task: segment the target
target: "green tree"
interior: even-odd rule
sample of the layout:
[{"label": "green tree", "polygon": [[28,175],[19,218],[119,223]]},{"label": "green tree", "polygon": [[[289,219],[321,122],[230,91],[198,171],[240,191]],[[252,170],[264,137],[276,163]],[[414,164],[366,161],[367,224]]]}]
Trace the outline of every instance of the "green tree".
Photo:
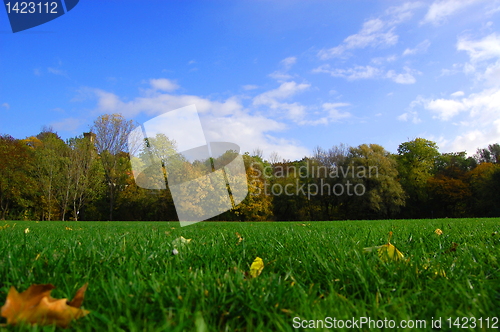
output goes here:
[{"label": "green tree", "polygon": [[343,188],[341,168],[345,165],[351,149],[348,145],[341,143],[341,144],[333,146],[327,150],[318,147],[314,150],[314,154],[310,166],[310,172],[316,184],[320,194],[314,196],[313,201],[319,205],[320,215],[318,219],[324,220],[341,219],[347,218],[343,215],[341,207],[342,201],[338,195],[341,192],[336,188]]},{"label": "green tree", "polygon": [[482,148],[478,149],[475,155],[476,156],[474,156],[478,163],[483,163],[483,162],[500,164],[500,144],[496,143],[495,144],[491,144],[486,148]]},{"label": "green tree", "polygon": [[127,120],[120,114],[106,114],[98,117],[91,128],[91,132],[95,134],[95,147],[102,163],[106,182],[108,190],[109,214],[109,220],[113,220],[113,213],[115,206],[116,197],[122,188],[124,188],[126,176],[124,172],[126,172],[126,167],[124,167],[123,153],[127,153],[128,149],[127,144],[128,136],[136,125],[133,120]]},{"label": "green tree", "polygon": [[428,205],[429,196],[427,190],[427,181],[432,177],[435,172],[436,159],[440,156],[436,143],[422,138],[416,138],[414,140],[400,144],[398,148],[397,163],[397,167],[399,174],[400,183],[407,195],[406,206],[402,209],[403,216],[415,218],[431,217]]},{"label": "green tree", "polygon": [[470,187],[471,192],[470,199],[470,209],[471,215],[478,217],[499,217],[500,215],[500,191],[497,189],[500,188],[500,165],[486,162],[483,162],[466,174]]},{"label": "green tree", "polygon": [[477,166],[477,161],[472,157],[467,157],[467,153],[464,151],[460,152],[443,153],[436,158],[435,170],[435,174],[439,173],[443,173],[443,174],[456,172],[458,170],[465,172],[469,171],[473,169]]},{"label": "green tree", "polygon": [[466,174],[476,166],[476,162],[473,158],[467,157],[466,152],[454,152],[452,153],[444,153],[436,158],[435,175],[428,180],[428,186],[430,201],[430,208],[432,212],[432,216],[439,217],[463,217],[470,216],[469,207],[470,206],[471,192],[470,184]]},{"label": "green tree", "polygon": [[33,176],[37,183],[40,194],[39,199],[42,209],[41,220],[48,220],[59,219],[64,213],[66,209],[66,204],[62,202],[61,192],[63,192],[68,180],[64,171],[68,166],[67,151],[69,148],[61,138],[49,129],[43,131],[35,137],[30,137],[26,139],[27,144],[33,148],[34,159]]},{"label": "green tree", "polygon": [[398,173],[395,157],[385,150],[382,146],[375,144],[363,144],[359,146],[350,148],[350,153],[343,166],[343,183],[345,188],[342,207],[348,218],[384,218],[391,217],[397,214],[405,203],[405,193],[398,180]]},{"label": "green tree", "polygon": [[265,168],[270,165],[264,162],[259,155],[250,156],[249,154],[243,155],[247,177],[246,179],[248,184],[248,195],[235,209],[235,216],[242,221],[264,221],[273,219],[273,213],[272,209],[273,205],[273,196],[266,194],[265,187],[267,179],[267,176]]},{"label": "green tree", "polygon": [[21,215],[25,217],[28,210],[33,204],[32,199],[34,183],[29,175],[33,164],[33,157],[24,141],[15,139],[7,135],[0,135],[0,219],[4,220],[9,216],[13,218],[17,218]]},{"label": "green tree", "polygon": [[301,177],[301,166],[305,174],[306,163],[302,161],[288,161],[284,160],[280,162],[274,162],[271,167],[272,171],[271,176],[267,178],[265,185],[265,192],[273,197],[273,213],[276,219],[284,221],[305,220],[310,220],[309,208],[309,204],[306,187],[308,180]]},{"label": "green tree", "polygon": [[89,204],[100,197],[103,193],[105,189],[104,178],[104,171],[101,163],[98,157],[91,135],[87,137],[78,137],[70,139],[68,143],[70,149],[68,153],[69,162],[66,171],[66,175],[68,179],[66,190],[73,219],[75,221],[79,220],[81,211]]},{"label": "green tree", "polygon": [[176,141],[169,139],[165,134],[159,133],[152,137],[146,138],[137,152],[138,156],[133,158],[133,163],[140,168],[144,167],[144,161],[149,161],[150,165],[154,170],[149,172],[147,167],[142,173],[138,174],[138,183],[150,185],[152,184],[164,189],[140,189],[133,185],[128,187],[127,191],[137,191],[138,195],[145,195],[145,204],[142,208],[147,210],[148,215],[155,220],[178,220],[178,219],[169,185],[195,179],[197,177],[201,176],[203,172],[198,172],[197,161],[191,164],[178,152]]},{"label": "green tree", "polygon": [[430,206],[433,212],[433,217],[464,217],[468,216],[467,209],[468,201],[471,196],[470,189],[465,177],[465,172],[459,169],[449,170],[446,172],[439,173],[428,180],[429,191],[430,195]]}]

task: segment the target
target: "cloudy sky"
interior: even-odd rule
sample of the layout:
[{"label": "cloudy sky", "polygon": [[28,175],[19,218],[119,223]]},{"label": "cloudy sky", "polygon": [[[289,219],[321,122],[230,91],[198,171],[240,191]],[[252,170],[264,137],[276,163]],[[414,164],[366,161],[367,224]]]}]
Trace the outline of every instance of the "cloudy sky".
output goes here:
[{"label": "cloudy sky", "polygon": [[[477,148],[500,141],[500,0],[372,1],[259,0],[241,1],[82,0],[73,10],[55,20],[23,32],[12,33],[5,10],[0,9],[0,133],[20,138],[37,134],[43,126],[50,126],[64,138],[76,136],[88,130],[94,119],[103,113],[118,113],[142,123],[168,111],[195,104],[200,115],[207,140],[235,142],[245,151],[252,152],[259,147],[266,156],[275,151],[285,159],[298,159],[311,154],[316,145],[326,148],[342,143],[354,146],[365,143],[376,143],[395,153],[400,143],[420,136],[437,142],[441,152],[465,151],[472,155]],[[184,135],[190,135],[190,127],[186,126]]]}]

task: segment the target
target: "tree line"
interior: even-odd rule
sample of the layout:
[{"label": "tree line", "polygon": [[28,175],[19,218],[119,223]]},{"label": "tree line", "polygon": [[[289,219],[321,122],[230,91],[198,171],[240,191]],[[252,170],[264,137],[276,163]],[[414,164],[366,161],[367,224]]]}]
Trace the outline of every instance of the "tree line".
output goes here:
[{"label": "tree line", "polygon": [[[494,144],[478,149],[472,158],[464,152],[440,153],[436,143],[423,138],[417,138],[400,144],[395,155],[376,144],[363,144],[356,147],[339,144],[326,149],[318,146],[311,156],[298,160],[283,160],[274,152],[267,161],[259,149],[243,154],[249,193],[240,204],[211,219],[229,221],[371,219],[394,218],[500,217],[500,144]],[[178,220],[171,192],[168,188],[160,190],[140,188],[135,181],[143,175],[134,174],[131,164],[132,152],[128,151],[127,138],[137,124],[119,114],[107,114],[95,119],[89,133],[63,141],[51,128],[44,128],[38,135],[20,139],[0,134],[0,219],[31,220]],[[204,174],[208,161],[194,161],[178,160],[188,172],[191,179],[199,178]],[[176,151],[176,142],[161,134],[143,143],[162,142],[156,146],[164,147],[162,163],[167,163],[169,150]],[[231,153],[226,153],[216,163],[226,164],[232,160]]]}]

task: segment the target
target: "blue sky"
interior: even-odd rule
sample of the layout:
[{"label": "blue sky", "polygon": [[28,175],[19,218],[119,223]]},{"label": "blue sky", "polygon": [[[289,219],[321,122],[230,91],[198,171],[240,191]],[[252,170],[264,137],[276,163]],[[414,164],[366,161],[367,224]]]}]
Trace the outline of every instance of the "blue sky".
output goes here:
[{"label": "blue sky", "polygon": [[463,151],[473,154],[477,148],[500,141],[500,0],[379,1],[263,1],[239,1],[81,0],[72,11],[48,23],[22,32],[12,34],[5,11],[0,10],[0,133],[22,138],[37,134],[43,126],[51,126],[65,139],[85,132],[99,114],[119,112],[141,123],[167,111],[194,104],[199,111],[207,139],[211,141],[227,141],[240,144],[242,151],[264,150],[265,157],[276,151],[283,159],[298,159],[311,154],[316,145],[326,148],[342,143],[354,146],[365,143],[376,143],[395,153],[400,143],[419,137],[436,141],[442,152]]}]

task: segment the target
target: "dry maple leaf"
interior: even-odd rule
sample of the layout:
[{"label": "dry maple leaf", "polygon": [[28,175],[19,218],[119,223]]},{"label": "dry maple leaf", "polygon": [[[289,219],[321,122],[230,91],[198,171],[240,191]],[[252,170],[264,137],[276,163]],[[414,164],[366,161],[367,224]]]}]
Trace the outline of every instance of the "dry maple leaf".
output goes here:
[{"label": "dry maple leaf", "polygon": [[55,299],[50,296],[51,291],[56,287],[50,284],[32,285],[25,291],[20,293],[12,286],[9,291],[5,304],[1,308],[1,316],[7,318],[7,324],[15,325],[20,322],[43,325],[56,325],[63,328],[67,328],[73,319],[78,319],[88,314],[90,312],[80,308],[84,299],[84,295],[88,285],[88,282],[76,292],[72,301],[67,301],[67,299]]}]

